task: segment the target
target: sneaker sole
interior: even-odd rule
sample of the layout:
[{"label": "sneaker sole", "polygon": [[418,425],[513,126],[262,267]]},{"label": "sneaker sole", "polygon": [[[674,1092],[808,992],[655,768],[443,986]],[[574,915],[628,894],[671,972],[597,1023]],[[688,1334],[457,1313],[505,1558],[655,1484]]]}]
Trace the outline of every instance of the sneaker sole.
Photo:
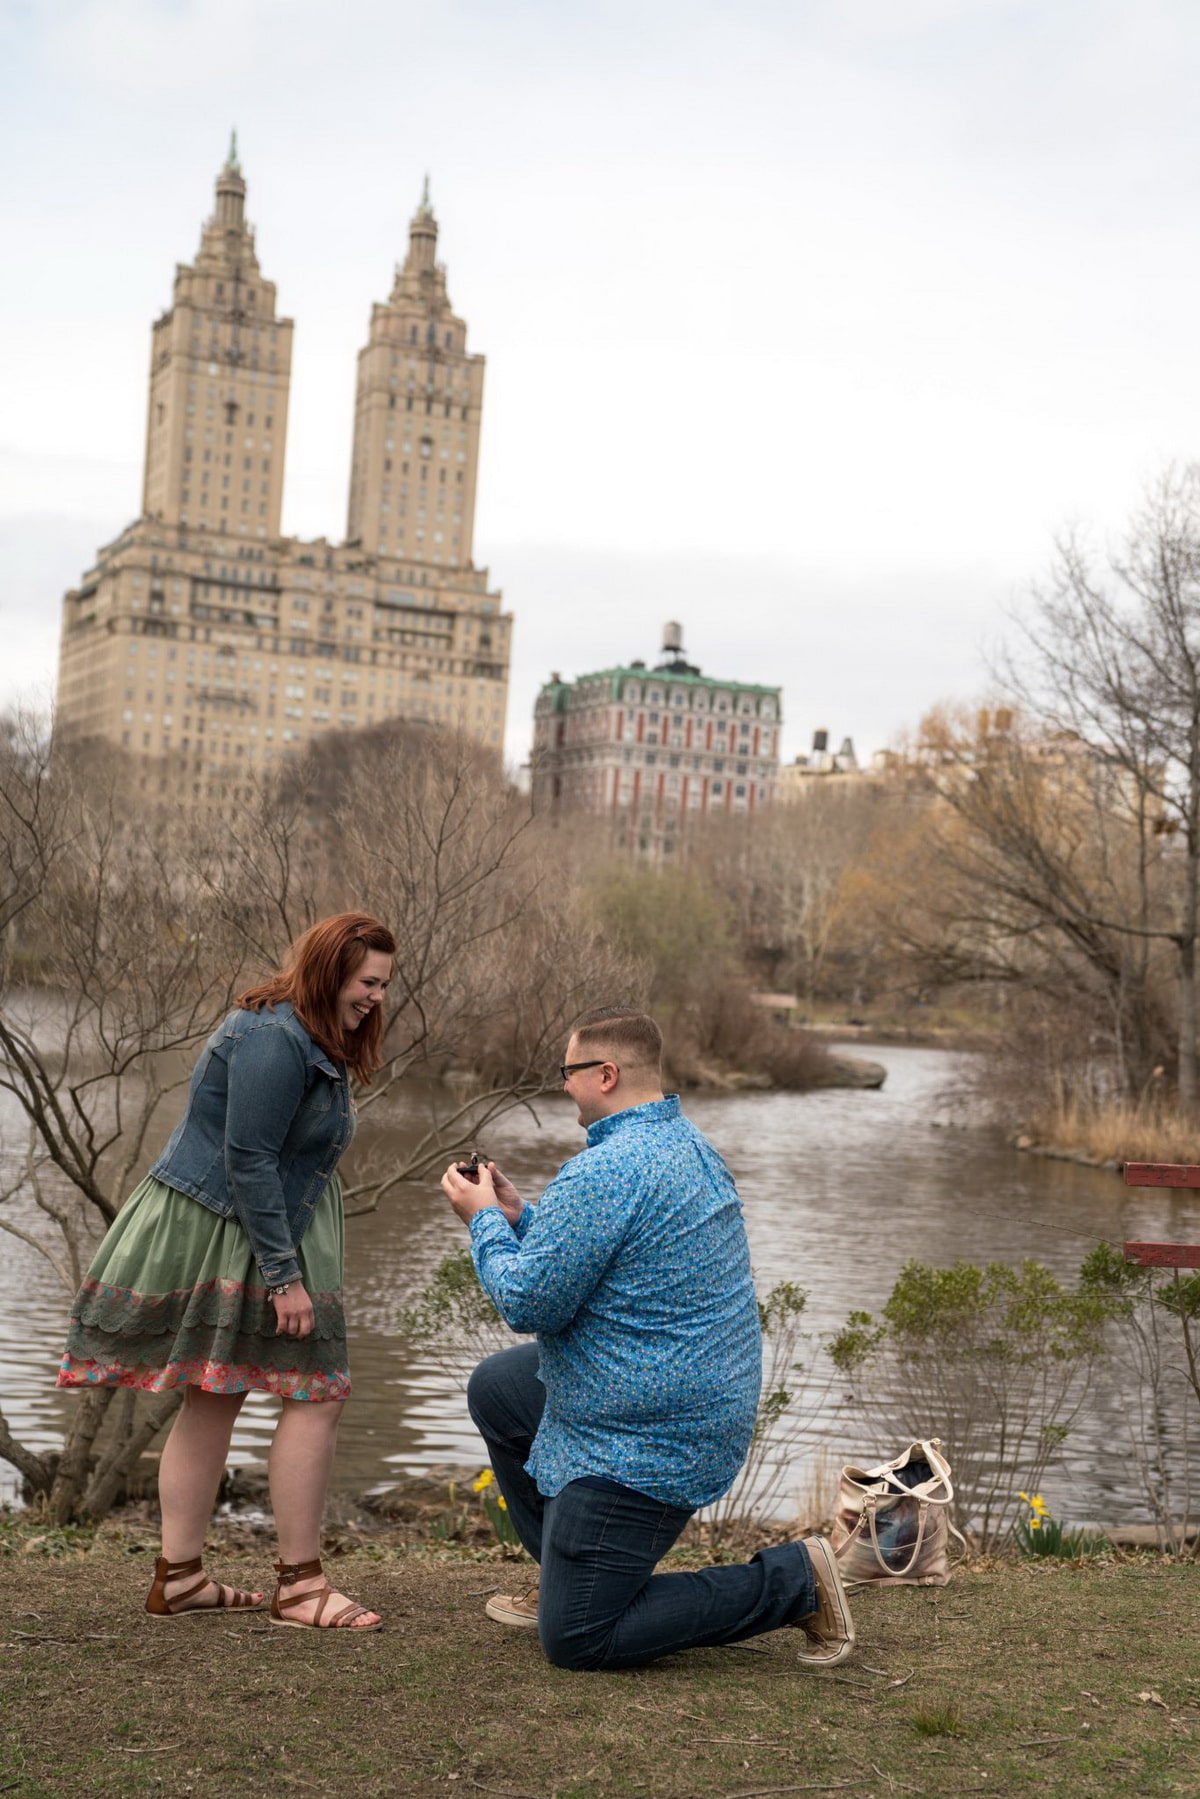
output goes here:
[{"label": "sneaker sole", "polygon": [[[805,1547],[814,1563],[819,1563],[824,1577],[825,1593],[842,1636],[830,1644],[828,1651],[813,1660],[822,1663],[845,1659],[850,1653],[856,1641],[856,1634],[838,1564],[829,1542],[824,1537],[805,1539]],[[801,1652],[800,1660],[808,1659]]]},{"label": "sneaker sole", "polygon": [[500,1605],[494,1600],[489,1600],[485,1607],[485,1614],[493,1620],[511,1628],[530,1629],[537,1630],[538,1620],[536,1615],[531,1616],[525,1613],[518,1613]]},{"label": "sneaker sole", "polygon": [[797,1659],[800,1665],[814,1669],[834,1666],[850,1658],[856,1646],[853,1642],[844,1642],[829,1648],[823,1648],[809,1655],[803,1651],[797,1652]]}]

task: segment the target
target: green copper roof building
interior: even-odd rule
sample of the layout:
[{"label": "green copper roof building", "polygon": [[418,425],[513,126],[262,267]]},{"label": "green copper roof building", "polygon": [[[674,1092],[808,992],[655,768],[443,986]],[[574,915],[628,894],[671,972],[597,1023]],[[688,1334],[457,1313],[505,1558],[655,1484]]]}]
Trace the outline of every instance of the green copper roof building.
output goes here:
[{"label": "green copper roof building", "polygon": [[653,668],[637,660],[565,681],[556,673],[542,688],[536,701],[532,788],[535,811],[591,814],[608,820],[620,844],[648,853],[671,855],[690,822],[719,813],[751,813],[772,802],[778,772],[782,690],[776,686],[724,680],[705,674],[685,658],[681,627],[673,622],[665,627],[662,658]]}]

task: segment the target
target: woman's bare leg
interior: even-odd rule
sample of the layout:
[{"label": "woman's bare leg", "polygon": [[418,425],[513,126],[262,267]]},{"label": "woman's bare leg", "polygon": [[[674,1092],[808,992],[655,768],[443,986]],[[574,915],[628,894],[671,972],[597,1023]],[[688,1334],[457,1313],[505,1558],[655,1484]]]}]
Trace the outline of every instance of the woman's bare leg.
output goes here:
[{"label": "woman's bare leg", "polygon": [[[201,1555],[227,1456],[234,1425],[246,1394],[213,1394],[189,1385],[162,1454],[159,1473],[159,1498],[162,1517],[162,1554],[168,1562],[184,1562]],[[195,1576],[183,1576],[165,1583],[168,1601],[179,1590],[194,1583]],[[201,1591],[193,1603],[215,1604],[215,1589],[212,1597]]]},{"label": "woman's bare leg", "polygon": [[[304,1401],[284,1399],[270,1454],[269,1467],[271,1498],[282,1563],[293,1565],[320,1557],[321,1526],[343,1401]],[[317,1604],[289,1607],[288,1616],[298,1622],[309,1622]],[[289,1584],[289,1594],[321,1587],[322,1577],[311,1577]],[[350,1601],[338,1593],[325,1609],[332,1613]],[[379,1623],[378,1614],[366,1613],[352,1628]]]}]

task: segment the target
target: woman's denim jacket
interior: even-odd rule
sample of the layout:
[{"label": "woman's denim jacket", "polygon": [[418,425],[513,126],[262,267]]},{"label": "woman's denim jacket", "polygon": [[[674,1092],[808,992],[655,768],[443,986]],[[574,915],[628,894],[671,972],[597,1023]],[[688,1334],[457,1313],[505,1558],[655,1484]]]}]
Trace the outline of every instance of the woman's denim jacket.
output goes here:
[{"label": "woman's denim jacket", "polygon": [[208,1040],[192,1075],[185,1114],[150,1173],[224,1217],[235,1216],[245,1230],[265,1283],[270,1287],[302,1277],[296,1251],[317,1202],[354,1133],[355,1119],[347,1076],[311,1038],[287,1001],[268,1009],[233,1011]]}]

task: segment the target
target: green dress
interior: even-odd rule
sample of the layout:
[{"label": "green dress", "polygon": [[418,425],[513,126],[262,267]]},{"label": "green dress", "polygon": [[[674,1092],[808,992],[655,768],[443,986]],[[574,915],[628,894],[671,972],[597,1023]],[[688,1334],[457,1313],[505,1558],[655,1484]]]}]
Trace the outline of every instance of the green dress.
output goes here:
[{"label": "green dress", "polygon": [[185,1383],[219,1395],[262,1391],[297,1400],[342,1400],[350,1394],[343,1306],[344,1219],[340,1184],[335,1174],[320,1197],[297,1251],[303,1282],[316,1310],[315,1330],[305,1339],[277,1334],[275,1313],[242,1226],[150,1176],[133,1192],[103,1240],[72,1308],[66,1351],[58,1377],[59,1387],[114,1386],[160,1391]]}]

